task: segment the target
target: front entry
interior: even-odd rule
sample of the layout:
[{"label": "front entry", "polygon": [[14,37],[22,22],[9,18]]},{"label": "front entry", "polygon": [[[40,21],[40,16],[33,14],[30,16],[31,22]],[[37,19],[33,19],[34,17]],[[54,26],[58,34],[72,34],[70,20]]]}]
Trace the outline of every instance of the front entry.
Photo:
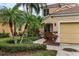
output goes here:
[{"label": "front entry", "polygon": [[53,32],[53,24],[45,24],[44,28],[44,32]]},{"label": "front entry", "polygon": [[44,36],[45,42],[43,43],[47,44],[51,44],[50,45],[52,44],[55,45],[59,45],[59,43],[56,43],[56,40],[58,36],[53,33],[53,24],[46,24],[44,28]]}]

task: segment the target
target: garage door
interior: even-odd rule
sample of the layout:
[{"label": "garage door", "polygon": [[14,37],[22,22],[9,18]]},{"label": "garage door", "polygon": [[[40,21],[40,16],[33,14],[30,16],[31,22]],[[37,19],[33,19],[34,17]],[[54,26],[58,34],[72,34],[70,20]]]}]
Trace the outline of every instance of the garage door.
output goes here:
[{"label": "garage door", "polygon": [[79,43],[79,23],[61,23],[60,26],[60,41],[66,43]]}]

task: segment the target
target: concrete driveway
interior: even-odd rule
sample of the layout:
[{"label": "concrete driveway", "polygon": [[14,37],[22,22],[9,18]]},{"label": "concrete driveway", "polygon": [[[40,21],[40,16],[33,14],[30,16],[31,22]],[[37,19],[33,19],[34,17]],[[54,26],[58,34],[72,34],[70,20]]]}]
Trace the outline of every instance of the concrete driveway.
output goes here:
[{"label": "concrete driveway", "polygon": [[76,50],[79,51],[79,44],[65,44],[61,43],[59,48],[58,51],[57,56],[79,56],[79,52],[72,52],[64,51],[63,48],[71,48]]},{"label": "concrete driveway", "polygon": [[[64,51],[63,48],[70,48],[75,49],[79,51],[79,44],[67,44],[61,43],[59,46],[47,45],[47,49],[50,50],[57,50],[58,51],[57,56],[79,56],[79,52],[72,52]],[[43,38],[38,40],[37,40],[32,43],[44,44],[42,43],[46,40]]]}]

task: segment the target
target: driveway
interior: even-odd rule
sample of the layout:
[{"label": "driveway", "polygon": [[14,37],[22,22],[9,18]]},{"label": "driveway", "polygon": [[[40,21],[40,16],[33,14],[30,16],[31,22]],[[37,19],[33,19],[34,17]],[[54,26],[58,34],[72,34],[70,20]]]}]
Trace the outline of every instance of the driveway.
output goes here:
[{"label": "driveway", "polygon": [[[74,52],[64,51],[63,48],[71,48],[79,51],[79,44],[67,44],[61,43],[59,46],[47,45],[47,49],[50,50],[57,50],[58,51],[57,56],[79,56],[79,52]],[[32,43],[44,44],[42,43],[46,40],[43,38],[38,40],[37,40]]]},{"label": "driveway", "polygon": [[61,43],[58,51],[57,56],[79,56],[79,52],[76,52],[64,51],[63,48],[71,48],[76,50],[79,51],[79,44],[67,44]]}]

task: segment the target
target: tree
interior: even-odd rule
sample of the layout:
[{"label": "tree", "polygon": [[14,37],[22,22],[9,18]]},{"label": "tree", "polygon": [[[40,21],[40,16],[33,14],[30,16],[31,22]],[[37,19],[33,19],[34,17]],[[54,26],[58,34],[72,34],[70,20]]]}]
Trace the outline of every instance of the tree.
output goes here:
[{"label": "tree", "polygon": [[22,6],[23,6],[24,11],[26,11],[28,13],[32,14],[33,8],[37,14],[39,14],[40,8],[39,4],[37,3],[18,3],[15,5],[19,7]]},{"label": "tree", "polygon": [[[6,23],[9,23],[10,30],[12,34],[12,36],[16,36],[16,32],[17,34],[16,29],[21,25],[23,25],[21,24],[25,22],[21,20],[24,20],[25,19],[24,14],[24,12],[20,10],[17,10],[19,9],[15,6],[16,7],[10,8],[4,7],[4,8],[0,10],[0,16],[2,19],[4,25],[6,25]],[[14,29],[13,30],[13,28],[14,28]]]},{"label": "tree", "polygon": [[[32,14],[33,8],[38,15],[40,12],[40,8],[42,8],[48,5],[45,3],[18,3],[14,6],[19,6],[17,7],[23,6],[24,12],[25,10],[28,14],[32,15]],[[26,23],[24,31],[24,33],[27,28],[27,23]],[[26,18],[27,18],[27,17],[26,16]],[[28,21],[28,20],[27,19],[27,21]]]},{"label": "tree", "polygon": [[41,26],[41,23],[42,17],[39,16],[29,15],[25,17],[28,19],[26,23],[29,31],[27,32],[30,32],[35,33],[37,28],[38,30]]},{"label": "tree", "polygon": [[[22,41],[25,34],[27,38],[29,35],[34,36],[34,35],[38,35],[39,31],[39,29],[41,26],[42,17],[38,16],[36,16],[25,13],[27,19],[25,21],[27,25],[27,26],[26,30],[24,27],[25,30],[23,31],[23,35],[22,35],[20,43],[22,43]],[[26,27],[26,26],[25,25],[25,27]]]}]

